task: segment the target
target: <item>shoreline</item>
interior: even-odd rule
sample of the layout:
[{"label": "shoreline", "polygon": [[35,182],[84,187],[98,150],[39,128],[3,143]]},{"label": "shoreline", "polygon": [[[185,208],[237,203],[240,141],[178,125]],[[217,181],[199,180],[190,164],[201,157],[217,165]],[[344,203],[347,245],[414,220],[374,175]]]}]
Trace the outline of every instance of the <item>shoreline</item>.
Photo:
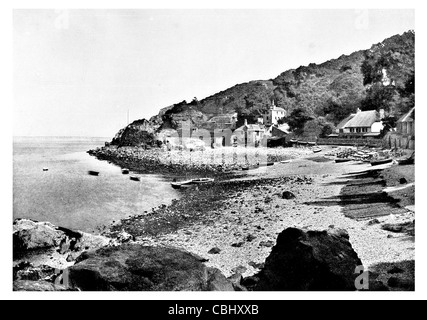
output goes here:
[{"label": "shoreline", "polygon": [[[145,214],[138,214],[107,226],[101,235],[107,239],[113,239],[118,243],[125,241],[150,246],[161,246],[177,248],[193,253],[207,260],[205,265],[218,269],[227,277],[233,275],[237,270],[245,277],[251,276],[260,271],[266,258],[274,245],[278,234],[287,228],[294,227],[306,230],[346,229],[350,237],[350,242],[365,266],[373,270],[382,270],[380,276],[387,283],[388,265],[403,264],[403,270],[411,274],[412,262],[415,258],[415,249],[414,236],[383,230],[383,226],[388,224],[411,223],[415,218],[415,213],[406,209],[397,214],[382,215],[360,219],[349,218],[344,211],[351,207],[339,201],[348,194],[342,192],[357,180],[348,173],[371,171],[371,165],[348,162],[337,164],[328,159],[319,161],[327,150],[319,154],[308,153],[288,163],[283,163],[244,172],[228,176],[217,174],[218,179],[212,184],[195,186],[183,192],[183,196],[168,206],[162,205]],[[361,185],[363,191],[368,184],[374,193],[397,183],[388,174],[386,187],[373,180]],[[284,199],[283,192],[290,191],[296,198]],[[350,189],[350,194],[357,194],[353,185]],[[216,254],[208,253],[213,248],[219,249]],[[328,202],[325,206],[318,201]],[[389,205],[381,201],[380,205]]]}]

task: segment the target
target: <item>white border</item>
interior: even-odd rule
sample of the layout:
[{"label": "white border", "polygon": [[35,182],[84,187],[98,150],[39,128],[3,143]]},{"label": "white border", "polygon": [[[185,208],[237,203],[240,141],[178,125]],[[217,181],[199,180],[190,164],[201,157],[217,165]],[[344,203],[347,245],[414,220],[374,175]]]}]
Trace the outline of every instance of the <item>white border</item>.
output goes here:
[{"label": "white border", "polygon": [[427,281],[423,271],[426,270],[425,248],[420,247],[425,245],[425,232],[421,232],[425,222],[423,209],[424,205],[424,188],[420,185],[423,181],[424,173],[421,162],[417,162],[416,179],[420,183],[417,187],[417,232],[416,293],[396,292],[377,293],[373,292],[357,292],[353,293],[339,292],[335,293],[315,292],[267,292],[263,293],[249,292],[168,292],[164,293],[152,292],[128,292],[124,293],[82,292],[50,293],[12,292],[11,266],[12,262],[12,145],[13,117],[12,32],[12,8],[104,8],[108,9],[131,8],[139,9],[152,8],[246,8],[315,9],[319,8],[344,9],[364,8],[379,9],[416,9],[416,43],[417,91],[418,118],[417,125],[417,161],[424,159],[423,141],[424,135],[421,121],[425,119],[423,108],[427,108],[426,98],[423,94],[425,86],[424,73],[419,70],[427,70],[425,64],[426,50],[425,18],[427,13],[423,4],[419,4],[414,1],[371,1],[362,0],[346,4],[342,1],[321,1],[306,1],[302,0],[288,4],[277,1],[237,1],[229,0],[203,1],[131,1],[127,0],[117,1],[93,1],[85,0],[63,1],[59,2],[50,0],[33,2],[35,1],[1,1],[1,28],[3,45],[1,50],[2,76],[1,88],[6,88],[1,108],[2,118],[1,132],[3,138],[1,167],[3,171],[1,182],[1,192],[2,214],[0,226],[2,256],[0,268],[0,298],[5,299],[119,299],[140,299],[153,300],[166,299],[187,300],[200,299],[204,300],[235,299],[239,300],[326,299],[425,299]]}]

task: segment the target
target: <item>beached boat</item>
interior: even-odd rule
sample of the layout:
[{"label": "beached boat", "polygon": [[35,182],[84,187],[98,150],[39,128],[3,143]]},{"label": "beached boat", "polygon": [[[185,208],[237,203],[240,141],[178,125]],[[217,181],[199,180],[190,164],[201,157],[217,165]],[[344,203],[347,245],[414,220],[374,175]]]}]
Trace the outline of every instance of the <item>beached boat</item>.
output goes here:
[{"label": "beached boat", "polygon": [[212,178],[199,178],[197,179],[192,179],[191,182],[193,184],[200,184],[212,182],[215,180]]},{"label": "beached boat", "polygon": [[182,181],[177,182],[177,181],[172,182],[171,185],[174,189],[179,189],[188,188],[192,186],[193,185],[202,184],[211,182],[215,182],[213,178],[197,178],[199,179],[194,179]]},{"label": "beached boat", "polygon": [[284,161],[280,161],[280,163],[284,164],[289,163],[292,161],[290,160],[282,160]]},{"label": "beached boat", "polygon": [[340,163],[347,162],[353,160],[350,158],[336,158],[335,161],[336,163]]},{"label": "beached boat", "polygon": [[97,171],[89,170],[88,173],[89,175],[98,176],[99,174],[99,172]]},{"label": "beached boat", "polygon": [[48,168],[45,167],[41,170],[45,171],[48,171]]},{"label": "beached boat", "polygon": [[122,168],[122,174],[129,174],[129,169],[124,168],[123,170]]},{"label": "beached boat", "polygon": [[370,162],[372,166],[380,165],[392,162],[393,160],[392,158],[388,158],[386,159],[381,159],[373,160]]},{"label": "beached boat", "polygon": [[314,148],[313,151],[315,153],[321,152],[323,150],[321,148],[317,147],[318,148]]},{"label": "beached boat", "polygon": [[172,182],[171,184],[172,188],[177,189],[181,189],[188,188],[192,186],[192,180],[186,180],[188,181],[176,182]]},{"label": "beached boat", "polygon": [[409,157],[402,159],[398,159],[397,161],[399,165],[407,165],[414,164],[415,162],[415,152],[413,152]]},{"label": "beached boat", "polygon": [[130,176],[130,180],[135,181],[140,181],[140,177],[136,176]]}]

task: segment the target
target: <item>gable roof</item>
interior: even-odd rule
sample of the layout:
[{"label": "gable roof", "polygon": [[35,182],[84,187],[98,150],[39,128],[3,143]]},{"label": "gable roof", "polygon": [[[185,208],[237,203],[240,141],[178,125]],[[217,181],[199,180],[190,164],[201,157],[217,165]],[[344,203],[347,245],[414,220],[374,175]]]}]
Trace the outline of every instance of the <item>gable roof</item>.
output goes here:
[{"label": "gable roof", "polygon": [[337,125],[337,129],[341,129],[345,128],[347,123],[355,116],[355,114],[351,114],[344,119]]},{"label": "gable roof", "polygon": [[371,127],[373,123],[379,121],[379,117],[377,111],[375,110],[372,110],[368,111],[361,111],[355,114],[353,118],[349,120],[345,126],[349,128],[354,127]]},{"label": "gable roof", "polygon": [[397,122],[409,122],[414,121],[414,117],[412,117],[412,115],[415,109],[415,107],[413,107],[410,111],[401,117]]}]

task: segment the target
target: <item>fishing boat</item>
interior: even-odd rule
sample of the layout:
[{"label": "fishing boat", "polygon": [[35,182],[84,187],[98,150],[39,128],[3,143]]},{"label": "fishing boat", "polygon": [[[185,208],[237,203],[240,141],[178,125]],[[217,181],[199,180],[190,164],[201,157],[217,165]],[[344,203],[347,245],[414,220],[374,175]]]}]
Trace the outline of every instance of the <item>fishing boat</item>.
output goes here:
[{"label": "fishing boat", "polygon": [[380,165],[392,162],[394,160],[390,158],[385,158],[387,159],[379,159],[373,160],[370,162],[372,166]]},{"label": "fishing boat", "polygon": [[98,176],[99,174],[99,172],[97,171],[89,170],[88,173],[89,175]]},{"label": "fishing boat", "polygon": [[284,164],[289,163],[292,161],[290,160],[282,160],[284,161],[280,161],[280,163]]},{"label": "fishing boat", "polygon": [[48,168],[45,167],[41,170],[45,171],[48,171]]},{"label": "fishing boat", "polygon": [[335,161],[336,163],[340,163],[347,162],[353,160],[350,158],[336,158]]},{"label": "fishing boat", "polygon": [[122,174],[129,174],[129,169],[125,168],[122,169]]},{"label": "fishing boat", "polygon": [[130,176],[130,180],[135,181],[140,181],[140,177],[136,176]]},{"label": "fishing boat", "polygon": [[318,147],[313,149],[313,153],[317,153],[322,151],[322,149]]}]

